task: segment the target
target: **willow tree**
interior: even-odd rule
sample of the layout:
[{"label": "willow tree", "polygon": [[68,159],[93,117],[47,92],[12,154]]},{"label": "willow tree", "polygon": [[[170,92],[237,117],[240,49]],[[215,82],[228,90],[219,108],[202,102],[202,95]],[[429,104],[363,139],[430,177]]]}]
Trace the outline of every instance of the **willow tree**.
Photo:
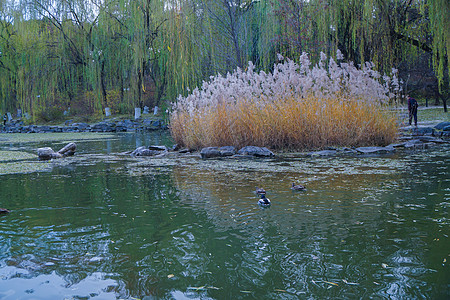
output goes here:
[{"label": "willow tree", "polygon": [[449,57],[450,41],[449,0],[426,0],[422,1],[400,0],[333,0],[329,1],[317,0],[277,0],[272,3],[278,11],[277,17],[285,26],[280,34],[283,43],[288,45],[286,55],[303,51],[323,51],[330,54],[335,53],[338,48],[344,55],[346,59],[360,63],[366,61],[371,61],[375,63],[378,70],[388,74],[393,67],[398,67],[401,62],[413,60],[423,53],[428,53],[432,55],[432,65],[439,83],[439,89],[448,89],[448,84],[444,83],[445,73],[450,70],[448,61]]},{"label": "willow tree", "polygon": [[235,1],[223,0],[219,1],[205,0],[193,0],[177,1],[166,1],[167,21],[164,25],[158,43],[158,51],[162,53],[159,65],[164,67],[166,77],[169,81],[167,88],[166,99],[173,100],[180,94],[186,94],[189,90],[194,88],[210,77],[219,73],[224,75],[238,67],[245,68],[249,60],[253,61],[260,69],[270,69],[275,61],[277,46],[274,42],[274,33],[277,27],[269,1]]},{"label": "willow tree", "polygon": [[0,18],[0,99],[1,107],[5,110],[9,110],[13,108],[15,104],[12,100],[16,100],[16,82],[18,57],[20,53],[16,46],[16,37],[15,30],[13,26],[13,17],[8,12],[4,2],[2,4],[0,12],[1,13]]}]

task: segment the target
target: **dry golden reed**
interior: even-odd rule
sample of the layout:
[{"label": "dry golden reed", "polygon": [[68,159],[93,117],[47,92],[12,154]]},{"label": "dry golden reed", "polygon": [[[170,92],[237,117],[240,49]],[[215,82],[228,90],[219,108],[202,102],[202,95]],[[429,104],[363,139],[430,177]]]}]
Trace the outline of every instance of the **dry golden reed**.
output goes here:
[{"label": "dry golden reed", "polygon": [[231,145],[239,148],[248,145],[263,146],[275,149],[295,150],[320,149],[332,146],[354,146],[387,145],[396,139],[398,128],[396,117],[381,105],[373,101],[361,101],[340,97],[317,98],[313,96],[300,99],[286,97],[272,102],[255,99],[242,99],[238,101],[203,107],[189,111],[179,111],[171,116],[170,128],[172,136],[176,143],[192,149],[198,149],[209,146],[222,146]]}]

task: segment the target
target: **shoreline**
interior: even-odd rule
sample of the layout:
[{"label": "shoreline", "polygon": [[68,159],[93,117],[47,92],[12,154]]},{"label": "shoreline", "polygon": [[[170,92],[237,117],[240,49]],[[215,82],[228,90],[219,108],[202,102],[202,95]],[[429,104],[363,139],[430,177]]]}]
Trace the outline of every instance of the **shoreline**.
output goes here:
[{"label": "shoreline", "polygon": [[120,120],[112,119],[105,119],[105,120],[95,123],[90,124],[82,122],[76,122],[66,121],[64,125],[24,125],[22,120],[14,120],[4,125],[0,125],[0,133],[47,133],[92,132],[140,132],[162,130],[167,130],[168,128],[167,124],[161,119],[135,119],[137,120],[127,119]]}]

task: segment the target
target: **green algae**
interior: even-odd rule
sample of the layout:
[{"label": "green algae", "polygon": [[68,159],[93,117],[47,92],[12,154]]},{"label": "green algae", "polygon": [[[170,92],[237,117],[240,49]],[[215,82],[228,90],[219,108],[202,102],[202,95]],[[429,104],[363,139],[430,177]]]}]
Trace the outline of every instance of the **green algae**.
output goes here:
[{"label": "green algae", "polygon": [[38,157],[37,155],[26,152],[16,151],[4,151],[0,150],[0,162],[5,162],[18,161],[30,159],[35,159]]},{"label": "green algae", "polygon": [[50,169],[52,165],[50,162],[32,161],[16,161],[14,162],[0,163],[0,175],[15,174],[30,173],[43,171],[50,170]]},{"label": "green algae", "polygon": [[0,145],[4,144],[25,143],[50,142],[61,142],[84,141],[107,140],[115,139],[115,135],[106,133],[95,133],[87,132],[85,133],[35,133],[25,134],[21,133],[5,134],[0,134]]}]

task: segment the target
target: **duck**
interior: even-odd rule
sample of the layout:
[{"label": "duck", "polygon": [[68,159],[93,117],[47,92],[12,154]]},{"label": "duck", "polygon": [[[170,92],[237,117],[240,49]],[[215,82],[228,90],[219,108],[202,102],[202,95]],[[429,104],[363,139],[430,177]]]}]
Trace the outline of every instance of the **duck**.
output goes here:
[{"label": "duck", "polygon": [[292,182],[291,190],[295,191],[299,191],[307,189],[302,185],[296,185],[293,183]]},{"label": "duck", "polygon": [[262,188],[256,188],[255,193],[259,195],[265,195],[266,193],[266,191]]},{"label": "duck", "polygon": [[9,210],[4,208],[0,208],[0,214],[7,214],[11,212]]},{"label": "duck", "polygon": [[262,207],[269,207],[271,204],[270,200],[267,198],[266,198],[265,194],[260,194],[261,198],[259,199],[258,204]]}]

